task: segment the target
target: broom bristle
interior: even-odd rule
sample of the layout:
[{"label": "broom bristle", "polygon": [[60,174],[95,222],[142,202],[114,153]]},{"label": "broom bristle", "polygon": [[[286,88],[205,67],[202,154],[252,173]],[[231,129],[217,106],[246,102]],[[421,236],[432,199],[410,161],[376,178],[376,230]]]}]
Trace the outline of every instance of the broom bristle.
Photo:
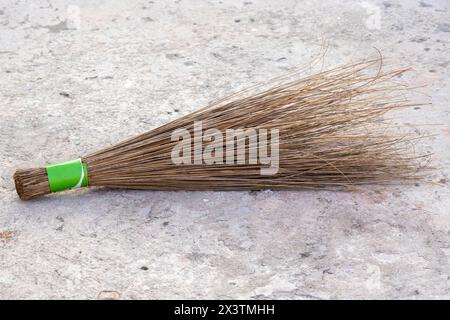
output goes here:
[{"label": "broom bristle", "polygon": [[13,176],[16,190],[19,196],[22,200],[26,200],[30,199],[34,197],[45,195],[50,193],[50,188],[48,182],[47,173],[45,168],[33,168],[31,169],[18,169]]},{"label": "broom bristle", "polygon": [[[268,90],[231,101],[222,101],[185,116],[153,130],[82,158],[88,167],[89,185],[139,189],[170,190],[242,190],[346,187],[363,184],[375,184],[417,180],[423,157],[414,155],[412,145],[414,137],[389,133],[388,126],[381,118],[389,110],[420,105],[409,102],[404,96],[405,87],[392,81],[407,70],[405,69],[383,72],[380,67],[380,59],[371,59],[343,66],[298,80],[285,81]],[[172,141],[171,136],[175,129],[184,128],[193,133],[195,121],[202,120],[203,130],[214,128],[224,133],[227,129],[247,128],[279,130],[279,170],[274,176],[260,175],[261,164],[206,164],[175,165],[171,158],[171,152],[178,141]],[[50,192],[44,168],[17,171],[14,177],[17,191],[22,199],[27,199]],[[193,145],[192,154],[200,147]]]}]

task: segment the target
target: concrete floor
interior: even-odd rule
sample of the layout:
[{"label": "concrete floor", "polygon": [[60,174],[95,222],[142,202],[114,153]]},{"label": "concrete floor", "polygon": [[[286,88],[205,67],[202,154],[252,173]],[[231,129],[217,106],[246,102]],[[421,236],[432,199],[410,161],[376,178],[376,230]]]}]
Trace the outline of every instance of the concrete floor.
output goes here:
[{"label": "concrete floor", "polygon": [[[450,298],[450,189],[450,116],[449,112],[450,4],[447,0],[399,1],[184,1],[32,1],[0,0],[0,298],[132,299],[189,298],[280,298],[294,299],[389,298],[399,299]],[[15,169],[76,158],[186,114],[223,95],[281,74],[291,67],[308,63],[319,50],[323,40],[329,43],[329,51],[324,64],[333,65],[375,53],[373,47],[380,48],[394,66],[413,66],[415,70],[407,79],[414,85],[427,85],[420,89],[434,106],[404,111],[399,122],[405,125],[422,124],[417,131],[435,135],[427,140],[425,148],[434,151],[433,164],[438,168],[428,177],[437,184],[367,188],[360,192],[152,192],[92,189],[60,194],[28,202],[19,201],[11,178]]]}]

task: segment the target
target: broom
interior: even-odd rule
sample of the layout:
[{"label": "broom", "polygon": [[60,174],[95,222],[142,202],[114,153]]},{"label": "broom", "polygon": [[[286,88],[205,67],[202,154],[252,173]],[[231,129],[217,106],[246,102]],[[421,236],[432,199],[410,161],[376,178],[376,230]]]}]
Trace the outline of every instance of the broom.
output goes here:
[{"label": "broom", "polygon": [[421,105],[410,102],[404,97],[405,87],[393,81],[408,69],[382,71],[382,58],[375,58],[358,61],[299,79],[282,78],[270,89],[245,96],[242,92],[236,99],[228,98],[182,117],[160,127],[79,159],[38,168],[16,170],[14,177],[16,189],[20,198],[24,200],[67,189],[91,186],[104,186],[118,188],[161,190],[233,190],[347,188],[364,184],[383,184],[397,182],[409,182],[419,180],[424,156],[415,155],[413,148],[415,138],[404,134],[389,133],[389,124],[381,117],[387,112],[394,109]]}]

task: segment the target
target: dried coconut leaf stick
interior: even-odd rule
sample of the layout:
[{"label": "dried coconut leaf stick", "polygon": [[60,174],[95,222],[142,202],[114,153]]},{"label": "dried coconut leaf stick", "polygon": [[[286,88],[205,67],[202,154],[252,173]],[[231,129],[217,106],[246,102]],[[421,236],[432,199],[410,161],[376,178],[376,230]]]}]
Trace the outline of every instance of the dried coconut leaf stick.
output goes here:
[{"label": "dried coconut leaf stick", "polygon": [[[403,69],[383,71],[381,58],[359,61],[299,79],[280,78],[276,85],[269,89],[249,96],[233,95],[234,100],[226,99],[175,120],[160,127],[79,159],[38,168],[17,170],[14,176],[16,189],[21,199],[27,199],[67,189],[91,186],[105,186],[117,188],[164,190],[238,190],[343,188],[364,184],[404,183],[419,179],[423,164],[428,155],[415,155],[413,145],[416,137],[389,133],[389,126],[381,116],[393,109],[417,106],[422,104],[408,101],[404,96],[405,87],[393,81],[407,70]],[[234,131],[233,135],[229,138],[227,134]]]}]

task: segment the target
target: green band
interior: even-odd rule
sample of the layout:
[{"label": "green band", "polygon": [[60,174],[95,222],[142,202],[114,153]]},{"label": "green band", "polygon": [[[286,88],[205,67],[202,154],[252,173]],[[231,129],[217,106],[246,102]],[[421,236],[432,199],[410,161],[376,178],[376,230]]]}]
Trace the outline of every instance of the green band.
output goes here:
[{"label": "green band", "polygon": [[82,159],[78,159],[70,161],[48,165],[46,168],[50,188],[51,192],[56,192],[69,189],[88,186],[88,176],[87,165],[80,160]]}]

